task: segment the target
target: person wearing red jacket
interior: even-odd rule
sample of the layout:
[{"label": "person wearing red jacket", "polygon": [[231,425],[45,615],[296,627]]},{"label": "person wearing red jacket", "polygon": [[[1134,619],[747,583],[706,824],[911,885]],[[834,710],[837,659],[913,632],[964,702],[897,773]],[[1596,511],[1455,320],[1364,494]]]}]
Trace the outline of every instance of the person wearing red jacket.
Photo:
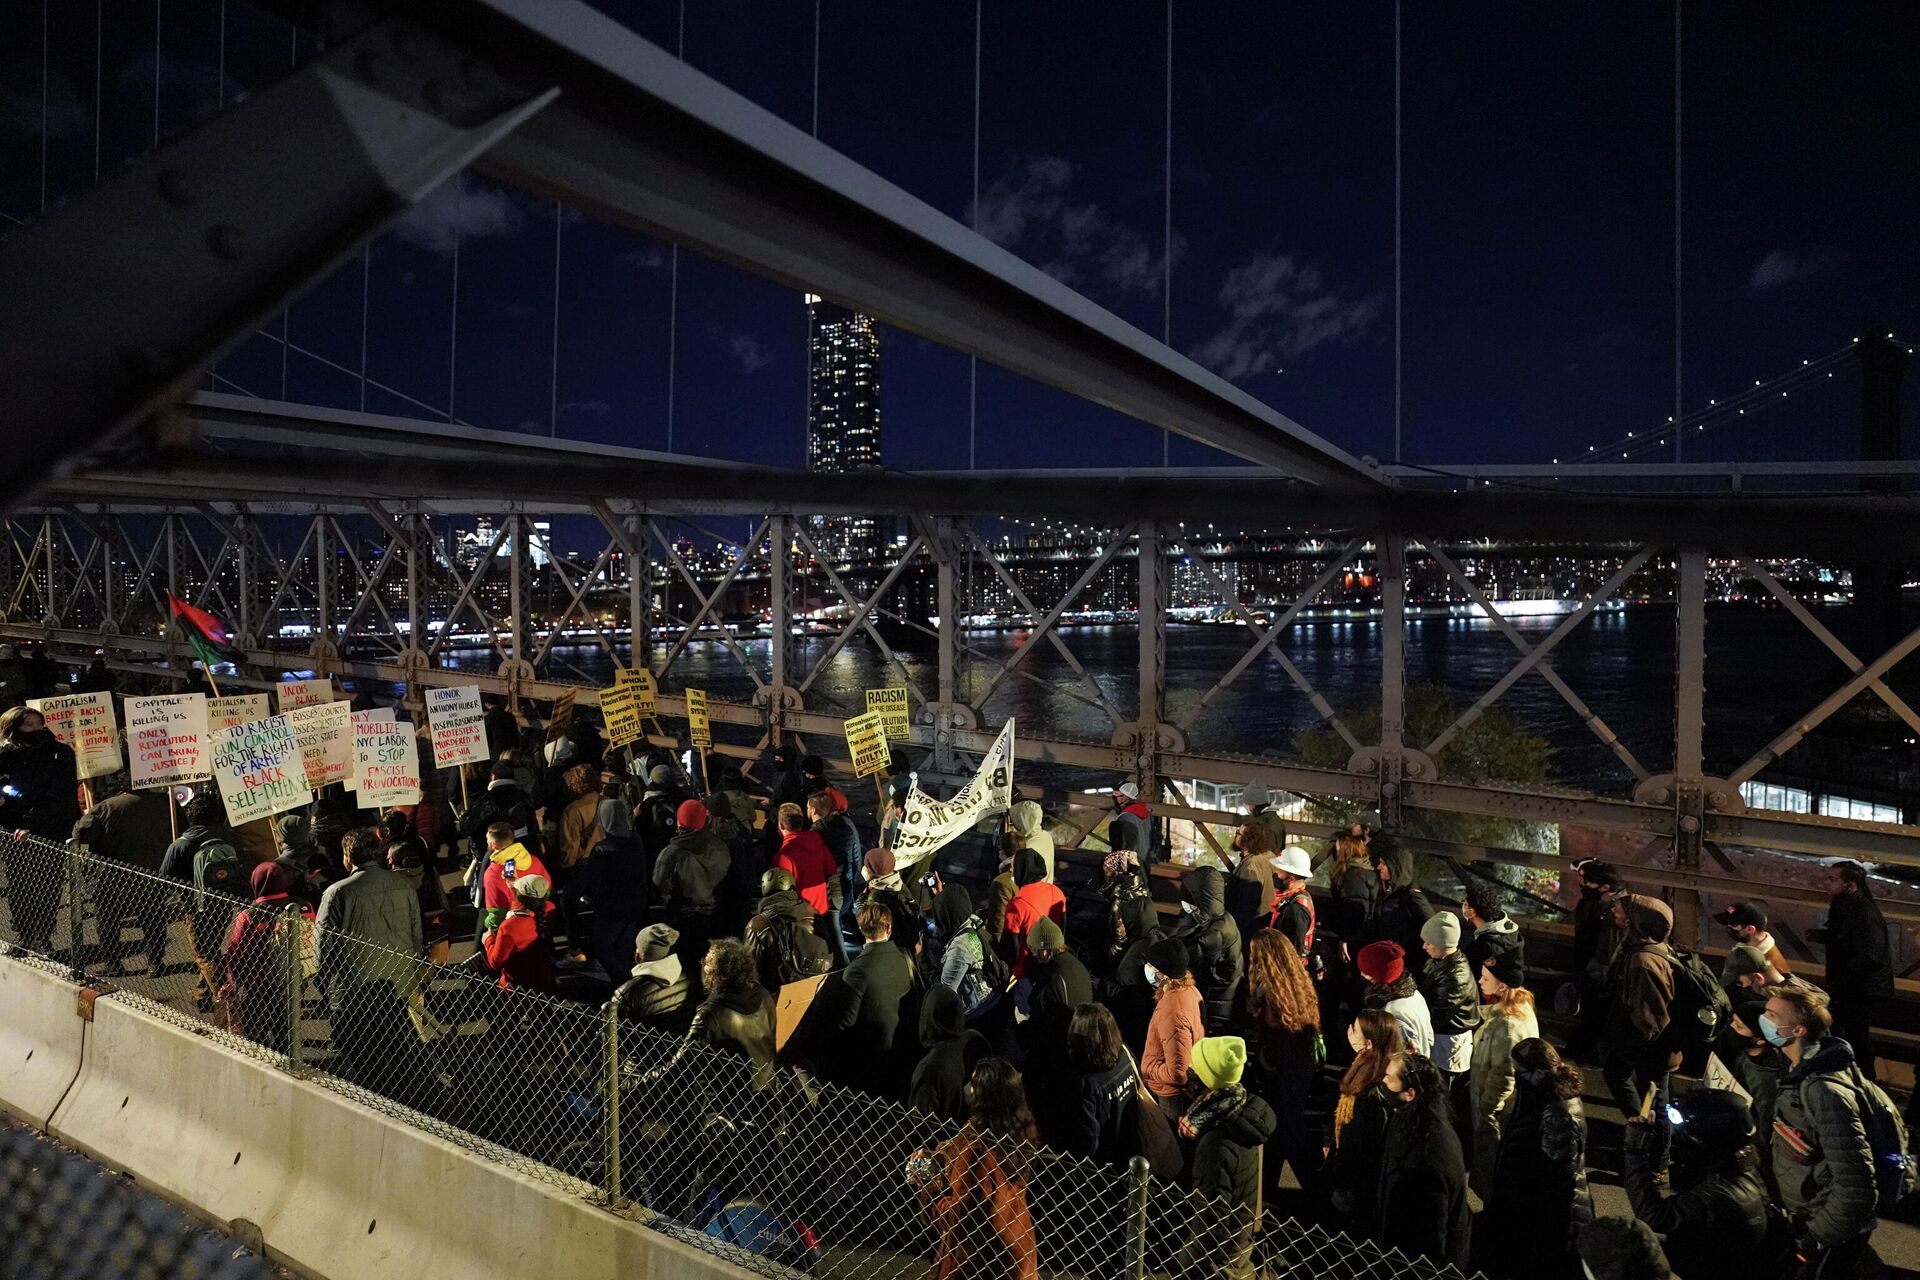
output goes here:
[{"label": "person wearing red jacket", "polygon": [[1017,941],[1018,957],[1014,972],[1023,976],[1026,969],[1026,937],[1031,927],[1041,919],[1050,919],[1056,924],[1064,924],[1066,909],[1065,895],[1056,885],[1047,880],[1044,860],[1033,849],[1021,849],[1014,855],[1013,874],[1017,889],[1004,914],[1005,933]]},{"label": "person wearing red jacket", "polygon": [[512,906],[497,926],[483,933],[482,944],[489,966],[499,974],[499,987],[506,991],[528,990],[551,996],[559,993],[547,916],[550,883],[544,876],[531,872],[515,877],[510,888]]},{"label": "person wearing red jacket", "polygon": [[846,949],[838,920],[843,890],[838,877],[838,866],[833,855],[820,835],[808,827],[805,815],[800,806],[789,803],[779,806],[776,819],[783,840],[771,865],[786,870],[792,875],[798,895],[815,911],[814,930],[827,942],[837,965],[845,962]]}]

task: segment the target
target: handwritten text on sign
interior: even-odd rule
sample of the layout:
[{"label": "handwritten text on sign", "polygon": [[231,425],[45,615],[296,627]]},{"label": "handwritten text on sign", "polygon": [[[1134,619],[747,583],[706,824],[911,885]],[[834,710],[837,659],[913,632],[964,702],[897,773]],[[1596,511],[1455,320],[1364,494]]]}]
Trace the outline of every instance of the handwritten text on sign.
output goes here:
[{"label": "handwritten text on sign", "polygon": [[[394,709],[389,706],[351,713],[351,731],[349,735],[350,745],[361,731],[376,724],[393,723],[396,719]],[[357,756],[354,762],[355,767],[349,771],[345,784],[346,790],[358,790]],[[412,732],[409,724],[407,728]]]},{"label": "handwritten text on sign", "polygon": [[950,800],[937,801],[921,792],[916,784],[910,789],[894,844],[897,868],[905,868],[924,859],[988,816],[1008,810],[1012,802],[1014,748],[1014,721],[1009,720],[988,750],[975,776]]},{"label": "handwritten text on sign", "polygon": [[286,714],[223,729],[214,736],[213,767],[230,824],[236,825],[303,806],[313,800],[302,761],[302,748]]},{"label": "handwritten text on sign", "polygon": [[202,781],[210,777],[206,700],[204,693],[126,698],[125,709],[131,788],[138,789]]},{"label": "handwritten text on sign", "polygon": [[301,745],[307,784],[316,789],[345,781],[352,765],[352,732],[350,703],[326,702],[292,709],[283,713]]},{"label": "handwritten text on sign", "polygon": [[212,732],[266,718],[271,714],[268,695],[262,693],[209,698],[207,707],[209,728]]},{"label": "handwritten text on sign", "polygon": [[359,798],[363,806],[376,808],[419,803],[421,798],[419,755],[411,724],[404,722],[377,722],[356,728],[354,739]]},{"label": "handwritten text on sign", "polygon": [[458,686],[454,687],[429,687],[425,691],[436,768],[454,767],[472,762],[485,762],[490,758],[479,686]]},{"label": "handwritten text on sign", "polygon": [[278,681],[277,686],[279,708],[282,713],[297,708],[333,702],[333,694],[330,679],[299,679]]},{"label": "handwritten text on sign", "polygon": [[89,778],[117,772],[121,766],[119,736],[110,693],[98,692],[29,700],[27,706],[40,712],[48,728],[58,740],[72,748],[76,754],[78,778]]},{"label": "handwritten text on sign", "polygon": [[845,719],[844,730],[856,777],[864,777],[886,772],[890,766],[891,752],[885,730],[884,718],[877,712],[872,711]]}]

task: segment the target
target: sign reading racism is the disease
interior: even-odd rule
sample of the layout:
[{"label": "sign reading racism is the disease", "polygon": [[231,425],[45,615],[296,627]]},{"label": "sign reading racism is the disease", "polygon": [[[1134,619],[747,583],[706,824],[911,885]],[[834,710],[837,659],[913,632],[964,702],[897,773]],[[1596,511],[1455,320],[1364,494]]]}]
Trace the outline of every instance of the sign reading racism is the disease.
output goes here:
[{"label": "sign reading racism is the disease", "polygon": [[96,692],[28,700],[27,706],[40,712],[48,728],[60,742],[67,744],[75,752],[78,778],[89,778],[117,772],[122,765],[118,729],[110,692]]},{"label": "sign reading racism is the disease", "polygon": [[223,729],[213,736],[212,765],[229,821],[233,826],[303,806],[312,801],[312,789],[307,785],[301,744],[285,714]]},{"label": "sign reading racism is the disease", "polygon": [[210,777],[206,695],[195,693],[126,698],[124,706],[131,788],[140,789],[203,781]]},{"label": "sign reading racism is the disease", "polygon": [[480,691],[477,685],[450,687],[427,687],[425,691],[436,768],[454,767],[472,762],[484,762],[490,759]]},{"label": "sign reading racism is the disease", "polygon": [[889,687],[878,689],[869,689],[865,691],[866,710],[870,713],[878,713],[882,718],[887,739],[907,739],[910,735],[910,707],[908,690],[903,687]]}]

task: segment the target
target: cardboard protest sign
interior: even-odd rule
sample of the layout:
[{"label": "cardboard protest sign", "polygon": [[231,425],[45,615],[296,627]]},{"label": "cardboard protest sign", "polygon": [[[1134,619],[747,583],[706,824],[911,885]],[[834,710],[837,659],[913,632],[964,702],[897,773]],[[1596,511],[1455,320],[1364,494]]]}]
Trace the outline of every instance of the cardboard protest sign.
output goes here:
[{"label": "cardboard protest sign", "polygon": [[891,760],[891,752],[885,730],[884,717],[878,712],[871,711],[845,720],[844,731],[856,777],[863,777],[888,772]]},{"label": "cardboard protest sign", "polygon": [[411,724],[389,720],[356,726],[354,737],[355,773],[360,804],[365,808],[382,808],[419,803],[421,798],[419,753]]},{"label": "cardboard protest sign", "polygon": [[889,687],[880,689],[870,689],[865,691],[866,708],[869,713],[877,713],[882,717],[886,738],[891,739],[907,739],[910,735],[910,720],[911,712],[908,690],[903,687]]},{"label": "cardboard protest sign", "polygon": [[485,762],[490,758],[479,687],[470,685],[453,687],[429,687],[424,690],[433,745],[435,768],[447,768],[474,762]]},{"label": "cardboard protest sign", "polygon": [[283,713],[297,708],[333,702],[333,693],[330,679],[281,680],[277,684],[278,709]]},{"label": "cardboard protest sign", "polygon": [[688,688],[684,692],[689,725],[689,738],[697,747],[710,748],[713,742],[708,711],[706,691]]},{"label": "cardboard protest sign", "polygon": [[209,698],[207,706],[209,731],[213,732],[265,718],[272,714],[267,693],[236,695]]},{"label": "cardboard protest sign", "polygon": [[910,790],[893,842],[897,869],[903,869],[924,860],[991,814],[1008,810],[1012,803],[1014,746],[1014,721],[1008,721],[982,760],[979,771],[951,800],[937,801],[921,792],[916,784]]},{"label": "cardboard protest sign", "polygon": [[117,772],[122,766],[118,728],[110,692],[98,692],[27,700],[27,706],[41,714],[49,730],[75,752],[78,777],[84,779]]},{"label": "cardboard protest sign", "polygon": [[657,692],[653,674],[649,668],[641,666],[619,671],[616,675],[616,686],[631,689],[636,713],[642,717],[655,715]]},{"label": "cardboard protest sign", "polygon": [[211,777],[207,722],[206,695],[196,693],[127,698],[124,703],[131,788],[138,789],[204,781]]},{"label": "cardboard protest sign", "polygon": [[782,1050],[798,1030],[829,975],[819,974],[783,985],[778,994],[776,1008],[776,1051]]},{"label": "cardboard protest sign", "polygon": [[213,736],[212,767],[231,824],[237,827],[243,823],[307,805],[312,799],[312,790],[307,786],[301,744],[285,714],[226,728]]},{"label": "cardboard protest sign", "polygon": [[632,685],[617,685],[599,691],[599,703],[609,744],[616,749],[638,740],[642,733],[642,717],[636,707]]},{"label": "cardboard protest sign", "polygon": [[283,713],[301,745],[307,784],[316,790],[332,784],[345,782],[353,764],[352,730],[350,704],[330,702],[298,707]]},{"label": "cardboard protest sign", "polygon": [[554,703],[552,712],[547,725],[545,741],[552,742],[564,737],[573,717],[578,691],[570,688],[563,691]]}]

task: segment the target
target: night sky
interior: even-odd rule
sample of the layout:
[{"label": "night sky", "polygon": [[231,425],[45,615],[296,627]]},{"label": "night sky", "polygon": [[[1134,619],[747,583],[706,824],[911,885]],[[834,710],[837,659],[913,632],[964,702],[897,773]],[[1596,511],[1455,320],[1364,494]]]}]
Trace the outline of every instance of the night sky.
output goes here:
[{"label": "night sky", "polygon": [[[1665,422],[1674,395],[1674,30],[1671,4],[1448,4],[1406,5],[1402,32],[1405,454],[1409,461],[1543,461]],[[220,363],[214,388],[350,408],[657,448],[797,466],[803,459],[806,317],[796,294],[681,252],[670,379],[669,247],[569,211],[558,215],[558,360],[555,364],[556,206],[470,177],[450,187],[290,310]],[[1394,408],[1394,5],[1180,4],[1173,42],[1171,344],[1358,456],[1392,457]],[[1684,27],[1684,403],[1687,411],[1843,346],[1868,325],[1920,337],[1920,257],[1910,223],[1920,199],[1920,92],[1910,62],[1920,43],[1920,5],[1688,2]],[[986,2],[982,17],[978,210],[973,207],[974,4],[821,1],[817,122],[821,140],[1044,268],[1156,337],[1166,322],[1166,5]],[[28,219],[219,106],[269,85],[315,44],[235,0],[205,0],[160,0],[140,0],[101,3],[56,0],[0,0],[0,214]],[[691,0],[684,7],[685,60],[806,131],[814,124],[814,4]],[[1159,465],[1161,433],[984,366],[979,370],[976,455],[979,466]],[[892,330],[883,339],[885,456],[901,469],[968,465],[969,361]],[[1856,452],[1857,380],[1847,374],[1688,445],[1693,458],[1850,457]],[[681,5],[663,0],[603,0],[600,8],[672,51],[679,43]],[[1175,464],[1225,460],[1176,439]]]}]

